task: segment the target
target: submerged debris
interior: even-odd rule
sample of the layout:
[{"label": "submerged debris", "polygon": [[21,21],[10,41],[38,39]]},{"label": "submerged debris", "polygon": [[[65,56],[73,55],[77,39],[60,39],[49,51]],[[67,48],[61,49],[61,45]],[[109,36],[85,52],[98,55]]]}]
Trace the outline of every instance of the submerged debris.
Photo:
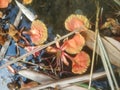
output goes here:
[{"label": "submerged debris", "polygon": [[107,20],[101,27],[102,30],[108,29],[115,35],[120,35],[120,23],[116,20],[112,18],[107,18]]},{"label": "submerged debris", "polygon": [[[11,0],[0,0],[0,50],[4,52],[4,56],[3,57],[1,53],[0,68],[0,72],[3,74],[0,74],[0,85],[3,89],[4,86],[6,90],[11,89],[21,89],[19,90],[29,89],[37,86],[38,88],[40,83],[45,85],[47,82],[50,83],[52,82],[53,84],[58,85],[55,83],[58,79],[57,83],[61,85],[61,82],[65,83],[61,79],[61,78],[65,78],[82,74],[85,74],[89,72],[89,67],[91,63],[91,57],[88,50],[86,50],[88,43],[88,41],[91,47],[94,47],[90,44],[94,42],[93,33],[91,34],[89,30],[91,27],[90,21],[89,20],[94,17],[94,15],[88,20],[87,16],[88,18],[87,12],[85,15],[81,15],[77,13],[76,14],[72,13],[77,10],[77,12],[81,12],[81,8],[77,6],[81,3],[81,4],[86,2],[82,1],[78,3],[78,1],[67,0],[62,4],[67,5],[68,5],[68,7],[74,9],[73,11],[68,11],[68,13],[64,14],[62,13],[64,17],[64,18],[60,15],[57,16],[55,12],[51,14],[49,10],[54,8],[52,6],[56,5],[58,10],[62,12],[62,5],[61,3],[59,8],[58,8],[60,1],[59,0],[55,2],[49,3],[52,2],[48,0],[43,1],[39,0],[35,1],[36,0],[21,0],[22,3],[20,3],[16,0],[15,1]],[[116,19],[112,18],[107,18],[106,22],[101,26],[101,31],[107,29],[111,30],[114,35],[120,35],[120,25],[119,20],[117,21]],[[31,9],[32,4],[36,3],[40,4],[37,2],[41,2],[43,3],[39,5],[45,5],[43,6],[38,7],[43,9],[42,10],[40,9],[37,11],[41,11],[41,15],[37,17],[37,20],[34,13],[33,15],[34,10]],[[68,32],[70,32],[67,34],[62,36],[56,37],[53,35],[54,33],[59,34],[57,30],[53,28],[52,24],[53,23],[48,21],[58,22],[59,20],[60,30],[58,30],[64,34]],[[5,44],[10,38],[9,46],[5,49],[3,48]],[[87,32],[87,30],[90,36],[86,37],[83,34]],[[52,16],[54,16],[53,20],[51,20],[48,18]],[[66,21],[61,23],[61,17],[64,21]],[[16,26],[14,23],[15,21],[18,22]],[[76,8],[74,8],[73,4],[70,3],[74,3]],[[65,29],[63,25],[61,28],[61,24],[65,25]],[[69,81],[73,82],[74,78]],[[88,81],[89,77],[87,76],[86,76]],[[89,6],[85,5],[84,7],[88,7]],[[66,31],[61,30],[64,28]],[[50,39],[53,42],[49,42]],[[89,40],[85,38],[90,38]],[[18,12],[20,15],[17,15]],[[91,23],[94,25],[94,22]],[[65,79],[66,83],[67,79]],[[75,80],[79,81],[78,79]],[[38,19],[41,18],[41,20]],[[52,27],[52,29],[49,28]],[[59,14],[61,13],[56,13]],[[53,36],[52,38],[50,37]],[[54,40],[52,39],[55,38]],[[19,8],[19,12],[18,11]]]}]

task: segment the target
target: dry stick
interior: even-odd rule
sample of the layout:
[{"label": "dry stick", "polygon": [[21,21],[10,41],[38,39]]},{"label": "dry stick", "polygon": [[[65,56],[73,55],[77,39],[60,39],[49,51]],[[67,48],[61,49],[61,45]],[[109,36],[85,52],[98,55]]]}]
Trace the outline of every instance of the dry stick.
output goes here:
[{"label": "dry stick", "polygon": [[43,49],[51,45],[56,43],[56,41],[59,41],[68,37],[74,34],[74,33],[79,31],[83,29],[81,27],[79,30],[75,30],[63,36],[58,39],[51,42],[47,44],[43,45],[42,46],[35,49],[17,58],[15,59],[17,60],[11,61],[10,61],[0,67],[0,69],[7,67],[7,66],[12,64],[18,61],[19,61],[24,58],[30,55]]},{"label": "dry stick", "polygon": [[20,9],[19,11],[14,22],[14,26],[17,27],[18,26],[21,19],[22,11]]},{"label": "dry stick", "polygon": [[[62,86],[63,85],[77,82],[85,82],[89,81],[89,75],[82,75],[84,76],[79,76],[67,78],[59,80],[57,80],[48,84],[49,83],[41,85],[40,85],[36,87],[29,89],[30,90],[38,90],[43,89],[49,87],[54,87],[58,85]],[[105,76],[106,75],[105,72],[97,72],[99,73],[94,73],[93,75],[93,79],[97,79]]]},{"label": "dry stick", "polygon": [[93,72],[94,65],[95,57],[95,53],[97,45],[97,41],[98,29],[98,25],[99,17],[98,19],[99,15],[100,9],[98,4],[97,6],[96,18],[95,31],[95,39],[93,51],[92,58],[91,68],[90,73],[90,79],[88,89],[90,90],[92,80]]}]

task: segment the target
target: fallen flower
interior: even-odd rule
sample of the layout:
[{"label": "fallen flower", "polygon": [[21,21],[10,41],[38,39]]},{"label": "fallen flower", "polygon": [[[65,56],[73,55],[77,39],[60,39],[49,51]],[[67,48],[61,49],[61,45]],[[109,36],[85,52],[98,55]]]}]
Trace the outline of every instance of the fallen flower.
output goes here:
[{"label": "fallen flower", "polygon": [[78,74],[82,74],[86,72],[88,67],[90,63],[90,58],[88,54],[86,52],[82,51],[80,53],[75,56],[72,62],[72,72]]},{"label": "fallen flower", "polygon": [[76,33],[72,39],[66,40],[64,43],[66,53],[67,52],[70,54],[76,54],[80,52],[85,44],[85,40],[83,36],[81,35],[82,34]]},{"label": "fallen flower", "polygon": [[47,39],[48,35],[47,34],[47,29],[44,23],[39,20],[34,20],[36,21],[33,21],[31,26],[31,30],[27,31],[23,31],[24,34],[26,34],[30,35],[30,37],[32,41],[35,45],[40,45],[44,43]]},{"label": "fallen flower", "polygon": [[90,27],[89,21],[88,20],[85,16],[76,14],[73,14],[69,16],[65,21],[65,27],[68,31],[72,31],[76,29],[80,29],[80,27],[83,31]]}]

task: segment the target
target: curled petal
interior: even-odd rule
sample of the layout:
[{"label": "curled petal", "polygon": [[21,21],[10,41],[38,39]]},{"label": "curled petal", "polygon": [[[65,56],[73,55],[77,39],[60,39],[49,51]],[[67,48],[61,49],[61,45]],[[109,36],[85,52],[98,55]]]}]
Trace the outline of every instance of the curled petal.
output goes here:
[{"label": "curled petal", "polygon": [[78,33],[76,33],[73,38],[65,41],[63,45],[64,45],[63,49],[65,46],[65,51],[69,53],[70,54],[74,54],[79,53],[85,44],[85,40],[83,36]]},{"label": "curled petal", "polygon": [[69,16],[65,21],[65,28],[69,31],[73,31],[73,30],[82,28],[84,32],[84,28],[86,31],[86,26],[87,28],[90,27],[89,21],[88,20],[85,16],[76,14],[73,14]]},{"label": "curled petal", "polygon": [[61,59],[64,63],[65,65],[69,66],[69,63],[64,55],[65,54],[62,54]]},{"label": "curled petal", "polygon": [[72,62],[72,72],[78,74],[82,74],[87,71],[87,69],[90,63],[90,58],[88,54],[83,51],[81,51],[81,52],[77,54],[74,58]]}]

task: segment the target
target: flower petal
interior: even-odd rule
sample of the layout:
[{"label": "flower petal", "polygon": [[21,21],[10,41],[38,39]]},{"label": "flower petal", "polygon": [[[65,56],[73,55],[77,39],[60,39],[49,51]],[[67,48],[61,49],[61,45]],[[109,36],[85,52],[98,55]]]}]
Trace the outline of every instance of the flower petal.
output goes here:
[{"label": "flower petal", "polygon": [[85,27],[88,27],[86,28],[90,27],[89,22],[87,18],[85,16],[76,14],[77,15],[73,14],[69,16],[65,21],[65,28],[69,31],[73,31],[73,30],[81,28],[86,29]]},{"label": "flower petal", "polygon": [[65,65],[69,66],[69,63],[64,55],[65,54],[62,54],[61,59],[64,63]]},{"label": "flower petal", "polygon": [[30,35],[32,42],[36,45],[40,45],[46,41],[48,36],[47,33],[47,29],[44,23],[39,20],[34,20],[36,21],[33,21],[31,26],[31,30],[27,32],[24,31],[23,33],[26,33]]},{"label": "flower petal", "polygon": [[79,53],[85,44],[85,40],[83,36],[78,33],[76,33],[73,38],[65,41],[64,43],[65,51],[70,54],[74,54]]},{"label": "flower petal", "polygon": [[73,60],[72,65],[72,72],[78,74],[82,74],[87,71],[87,69],[90,63],[90,58],[88,54],[86,52],[82,51],[76,55]]}]

